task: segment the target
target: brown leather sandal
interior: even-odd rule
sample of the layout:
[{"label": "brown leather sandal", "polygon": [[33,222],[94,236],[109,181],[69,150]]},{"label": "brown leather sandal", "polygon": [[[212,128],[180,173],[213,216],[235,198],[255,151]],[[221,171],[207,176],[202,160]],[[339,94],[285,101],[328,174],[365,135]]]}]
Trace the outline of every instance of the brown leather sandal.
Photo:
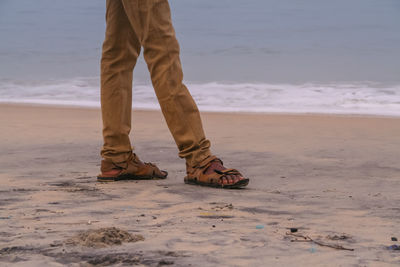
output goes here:
[{"label": "brown leather sandal", "polygon": [[233,184],[223,184],[222,179],[229,175],[238,175],[242,177],[244,176],[240,172],[235,169],[228,169],[220,171],[216,170],[212,173],[206,175],[205,172],[212,162],[219,161],[223,166],[223,162],[215,156],[210,156],[198,165],[193,167],[187,166],[187,175],[184,180],[185,183],[205,186],[221,188],[228,189],[235,189],[242,188],[248,185],[250,179],[246,178],[242,179]]},{"label": "brown leather sandal", "polygon": [[101,175],[97,176],[97,180],[103,182],[108,182],[124,180],[141,180],[162,179],[166,179],[169,172],[160,169],[155,165],[151,163],[141,162],[137,155],[134,153],[132,153],[126,162],[118,163],[110,162],[112,161],[102,160],[101,165]]}]

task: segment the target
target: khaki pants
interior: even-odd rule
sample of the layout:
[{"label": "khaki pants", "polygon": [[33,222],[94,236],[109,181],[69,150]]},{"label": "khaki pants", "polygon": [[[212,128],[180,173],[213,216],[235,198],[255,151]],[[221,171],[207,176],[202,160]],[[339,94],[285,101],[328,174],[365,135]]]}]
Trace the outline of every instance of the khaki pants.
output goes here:
[{"label": "khaki pants", "polygon": [[144,50],[144,57],[151,75],[151,80],[163,113],[169,128],[179,149],[179,156],[186,159],[187,163],[192,166],[200,162],[211,154],[209,148],[211,143],[205,137],[198,109],[187,88],[182,82],[183,76],[179,55],[179,47],[172,24],[169,5],[167,0],[107,0],[106,21],[107,25],[101,63],[101,99],[104,145],[101,152],[102,157],[113,162],[121,162],[126,160],[132,151],[129,135],[131,128],[132,86],[133,71],[142,46]]}]

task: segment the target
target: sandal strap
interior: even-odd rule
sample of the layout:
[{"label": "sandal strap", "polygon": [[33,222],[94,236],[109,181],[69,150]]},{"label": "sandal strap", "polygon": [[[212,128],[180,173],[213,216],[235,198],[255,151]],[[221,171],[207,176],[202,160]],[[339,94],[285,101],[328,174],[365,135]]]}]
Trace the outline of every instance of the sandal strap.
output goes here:
[{"label": "sandal strap", "polygon": [[192,175],[188,175],[188,179],[194,179],[199,182],[211,184],[220,184],[221,179],[229,175],[237,175],[242,176],[242,175],[238,170],[234,169],[228,169],[220,171],[216,170],[212,173],[208,174],[206,174],[200,169],[195,169]]},{"label": "sandal strap", "polygon": [[221,179],[229,175],[238,175],[242,176],[242,175],[238,170],[234,169],[216,170],[213,172],[209,174],[205,174],[205,172],[212,162],[219,161],[223,166],[223,162],[218,157],[214,156],[210,156],[197,165],[192,167],[187,166],[187,176],[185,179],[189,180],[193,180],[201,183],[210,184],[220,184]]},{"label": "sandal strap", "polygon": [[221,175],[221,178],[227,175],[238,175],[242,176],[242,175],[238,170],[234,169],[226,169],[224,170],[215,170],[215,172]]},{"label": "sandal strap", "polygon": [[199,169],[207,168],[210,164],[211,162],[216,161],[217,161],[217,160],[221,162],[221,164],[223,164],[221,160],[218,157],[214,156],[210,156],[208,157],[197,165],[198,166],[194,166],[194,168],[201,168]]},{"label": "sandal strap", "polygon": [[[117,163],[109,161],[104,160],[102,161],[101,170],[102,172],[106,172],[112,170],[119,170],[119,174],[130,173],[128,174],[135,173],[142,176],[163,176],[162,172],[156,165],[152,163],[146,162],[143,163],[144,165],[139,166],[139,161],[140,161],[138,157],[135,153],[132,153],[126,161]],[[133,162],[133,165],[132,163],[128,162]]]},{"label": "sandal strap", "polygon": [[221,171],[215,170],[214,173],[199,175],[198,179],[200,182],[214,184],[220,184],[221,179],[229,175],[237,175],[242,176],[242,175],[238,170],[234,169],[227,169]]},{"label": "sandal strap", "polygon": [[186,171],[188,176],[194,176],[192,177],[200,176],[204,175],[205,170],[209,167],[212,162],[217,161],[219,161],[223,166],[223,162],[217,157],[213,155],[208,157],[198,164],[194,166],[188,166],[190,165],[186,164]]},{"label": "sandal strap", "polygon": [[161,171],[155,164],[148,162],[144,162],[144,163],[146,166],[148,171],[147,175],[161,175]]}]

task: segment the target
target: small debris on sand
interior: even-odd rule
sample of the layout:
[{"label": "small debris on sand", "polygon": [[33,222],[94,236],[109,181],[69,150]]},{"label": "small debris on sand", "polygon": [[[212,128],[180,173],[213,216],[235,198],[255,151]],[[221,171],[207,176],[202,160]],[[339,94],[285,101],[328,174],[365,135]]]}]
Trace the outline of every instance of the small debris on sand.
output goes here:
[{"label": "small debris on sand", "polygon": [[65,244],[75,245],[79,245],[89,247],[98,248],[102,248],[114,245],[120,245],[124,242],[133,242],[144,241],[144,237],[141,235],[133,235],[123,230],[113,227],[107,228],[102,228],[95,230],[91,230],[85,231],[67,240]]},{"label": "small debris on sand", "polygon": [[340,235],[330,235],[326,236],[327,239],[334,240],[348,240],[352,238],[348,235],[346,234],[342,234]]},{"label": "small debris on sand", "polygon": [[233,215],[223,214],[214,213],[206,212],[202,212],[204,213],[200,213],[199,218],[216,219],[223,219],[234,218],[234,216]]},{"label": "small debris on sand", "polygon": [[226,204],[228,203],[222,203],[212,202],[209,204],[213,205],[217,205],[213,207],[212,206],[212,210],[219,211],[226,210],[230,210],[234,209],[234,207],[232,203]]},{"label": "small debris on sand", "polygon": [[354,249],[352,248],[347,248],[337,244],[331,244],[327,243],[317,240],[312,239],[311,237],[295,233],[287,232],[286,235],[294,237],[294,239],[289,240],[292,242],[310,242],[323,247],[328,247],[339,250],[343,250],[354,251]]},{"label": "small debris on sand", "polygon": [[388,246],[387,249],[390,250],[395,250],[400,251],[400,246],[398,245],[390,245],[392,246]]}]

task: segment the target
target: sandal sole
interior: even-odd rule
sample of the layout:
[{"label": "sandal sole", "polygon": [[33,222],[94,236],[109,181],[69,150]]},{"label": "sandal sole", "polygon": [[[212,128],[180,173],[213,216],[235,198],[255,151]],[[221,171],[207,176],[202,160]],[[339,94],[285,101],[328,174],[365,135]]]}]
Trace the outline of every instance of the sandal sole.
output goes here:
[{"label": "sandal sole", "polygon": [[236,183],[231,185],[213,184],[200,182],[192,180],[185,179],[184,181],[186,184],[203,186],[216,188],[229,189],[240,189],[246,187],[249,183],[249,179],[243,179]]},{"label": "sandal sole", "polygon": [[145,176],[138,176],[130,174],[126,174],[114,177],[109,177],[97,176],[97,181],[102,182],[114,182],[118,181],[137,180],[163,180],[167,178],[168,174],[166,171],[162,171],[166,173],[166,176],[164,177]]}]

